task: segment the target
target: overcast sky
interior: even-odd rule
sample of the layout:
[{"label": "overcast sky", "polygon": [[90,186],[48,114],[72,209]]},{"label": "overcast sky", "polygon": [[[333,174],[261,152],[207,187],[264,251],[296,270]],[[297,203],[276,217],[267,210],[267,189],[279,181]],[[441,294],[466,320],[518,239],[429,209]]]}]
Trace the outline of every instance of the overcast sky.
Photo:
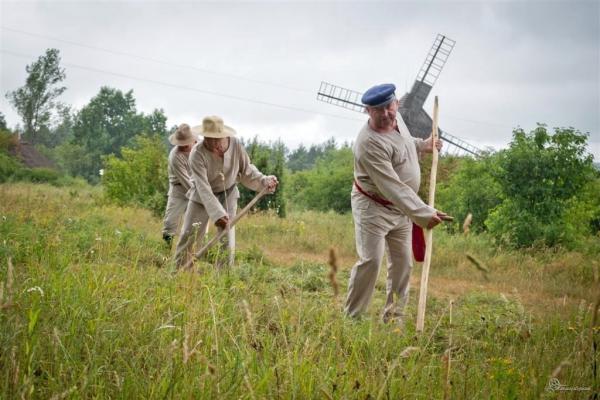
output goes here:
[{"label": "overcast sky", "polygon": [[256,136],[263,141],[282,139],[290,148],[319,143],[333,136],[339,142],[352,141],[367,116],[315,100],[321,80],[362,92],[375,83],[394,82],[400,95],[409,90],[438,32],[457,42],[425,106],[431,115],[433,95],[440,96],[440,127],[478,147],[506,148],[516,126],[531,131],[539,121],[551,127],[571,126],[590,134],[590,150],[600,161],[600,1],[479,1],[307,2],[57,1],[1,1],[0,16],[0,108],[11,127],[21,121],[3,95],[25,84],[25,67],[50,48],[59,48],[67,76],[61,101],[81,109],[104,85],[125,90],[133,89],[139,111],[150,112],[157,107],[165,110],[169,126],[185,122],[195,126],[207,115],[218,114],[244,138]]}]

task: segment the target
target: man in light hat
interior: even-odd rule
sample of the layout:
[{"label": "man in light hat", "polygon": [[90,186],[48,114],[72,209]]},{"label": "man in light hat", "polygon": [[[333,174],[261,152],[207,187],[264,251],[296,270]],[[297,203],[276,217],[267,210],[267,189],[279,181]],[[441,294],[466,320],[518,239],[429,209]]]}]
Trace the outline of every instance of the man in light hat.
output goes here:
[{"label": "man in light hat", "polygon": [[[349,289],[345,305],[346,315],[357,317],[366,310],[371,300],[385,248],[388,258],[386,291],[387,295],[382,317],[384,322],[395,320],[400,326],[408,297],[410,273],[412,268],[411,237],[413,221],[420,226],[430,229],[439,224],[446,215],[424,203],[417,194],[420,182],[419,152],[433,152],[433,142],[431,138],[424,140],[412,137],[398,112],[398,102],[393,84],[382,84],[371,88],[361,97],[370,118],[359,133],[353,149],[354,155],[354,184],[351,196],[352,213],[355,225],[355,240],[359,259],[352,269],[349,281]],[[434,144],[441,150],[441,140]]]},{"label": "man in light hat", "polygon": [[193,185],[187,193],[188,204],[175,257],[177,268],[185,265],[192,255],[193,245],[203,239],[210,219],[220,230],[229,229],[223,244],[228,248],[228,262],[231,266],[234,260],[235,234],[234,227],[229,228],[229,222],[235,217],[239,195],[236,183],[239,182],[251,190],[259,191],[266,187],[273,193],[278,183],[276,176],[265,176],[251,163],[248,155],[241,143],[235,136],[235,130],[227,126],[219,116],[208,116],[203,119],[202,125],[191,128],[192,132],[205,138],[192,149],[189,159]]},{"label": "man in light hat", "polygon": [[188,201],[186,194],[191,187],[190,174],[188,159],[193,146],[197,141],[197,137],[192,133],[189,124],[181,124],[169,138],[170,143],[175,146],[169,153],[168,162],[168,169],[169,187],[168,198],[163,225],[162,235],[167,245],[171,246],[172,240],[176,232],[180,218],[185,211]]}]

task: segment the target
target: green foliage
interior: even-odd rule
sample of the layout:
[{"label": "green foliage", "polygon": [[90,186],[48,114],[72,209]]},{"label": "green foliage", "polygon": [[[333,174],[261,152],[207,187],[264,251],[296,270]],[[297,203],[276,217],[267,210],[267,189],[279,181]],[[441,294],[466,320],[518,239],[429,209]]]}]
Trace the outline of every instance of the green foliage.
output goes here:
[{"label": "green foliage", "polygon": [[[278,188],[274,194],[263,197],[255,207],[260,210],[275,210],[278,216],[284,218],[286,215],[286,200],[284,196],[286,188],[286,182],[287,178],[284,169],[286,148],[283,143],[279,141],[272,144],[268,144],[260,143],[256,137],[252,141],[244,145],[252,163],[265,175],[273,175],[277,177],[279,182]],[[244,207],[247,204],[255,197],[256,193],[239,184],[240,196],[240,207]]]},{"label": "green foliage", "polygon": [[24,166],[19,159],[11,155],[10,151],[16,144],[17,140],[17,136],[7,131],[0,130],[0,183],[21,181],[37,183],[49,183],[56,186],[61,186],[67,183],[63,174],[55,170],[46,168],[35,168],[31,169]]},{"label": "green foliage", "polygon": [[62,174],[55,170],[47,168],[23,168],[15,173],[12,180],[19,181],[25,181],[35,183],[47,183],[51,184],[56,185],[59,180],[62,176]]},{"label": "green foliage", "polygon": [[587,136],[571,128],[563,129],[556,128],[553,136],[549,133],[544,125],[540,125],[529,134],[519,129],[514,132],[513,139],[509,149],[500,153],[499,162],[499,173],[498,180],[506,197],[515,197],[528,208],[535,208],[538,215],[559,213],[564,201],[574,196],[585,184],[590,178],[593,170],[592,156],[586,153]]},{"label": "green foliage", "polygon": [[[438,195],[437,195],[439,186],[447,183],[450,179],[455,174],[462,164],[463,160],[469,157],[463,157],[448,155],[443,155],[438,158],[437,176],[436,183],[436,205],[438,202]],[[418,193],[420,197],[426,201],[428,200],[430,178],[432,162],[432,154],[422,154],[420,163],[421,177],[421,184]]]},{"label": "green foliage", "polygon": [[578,194],[567,201],[565,211],[563,217],[565,221],[566,228],[571,236],[576,237],[586,236],[590,233],[596,235],[600,235],[600,172],[596,172],[594,178],[587,182],[583,188]]},{"label": "green foliage", "polygon": [[60,57],[58,49],[47,49],[45,55],[39,57],[38,60],[26,67],[28,75],[25,85],[17,90],[7,93],[6,96],[23,120],[25,130],[22,137],[34,144],[39,144],[48,133],[48,127],[55,104],[55,99],[65,91],[66,87],[57,85],[66,78],[65,72],[60,66]]},{"label": "green foliage", "polygon": [[323,158],[328,152],[336,150],[336,143],[333,137],[323,143],[316,145],[311,145],[308,151],[305,146],[301,145],[289,154],[286,165],[288,169],[293,172],[310,169],[314,167],[318,159]]},{"label": "green foliage", "polygon": [[105,165],[104,174],[102,178],[102,183],[107,197],[121,205],[132,204],[150,209],[156,216],[162,216],[166,206],[168,188],[167,163],[167,150],[160,136],[149,136],[140,135],[134,138],[132,146],[121,149],[121,158],[111,154],[105,157],[104,161]]},{"label": "green foliage", "polygon": [[467,157],[461,159],[455,171],[446,179],[440,179],[436,192],[436,207],[455,217],[455,223],[451,226],[453,231],[459,230],[467,215],[472,213],[472,221],[470,229],[475,232],[485,231],[485,223],[491,211],[501,203],[501,188],[495,177],[498,156],[494,154],[487,154],[478,159]]},{"label": "green foliage", "polygon": [[[486,224],[499,243],[519,247],[527,247],[535,245],[554,246],[560,244],[573,247],[577,238],[576,232],[581,225],[581,212],[575,212],[582,205],[577,198],[593,178],[594,172],[591,155],[585,153],[587,136],[571,128],[555,128],[554,134],[549,133],[543,124],[528,134],[519,129],[515,130],[510,148],[498,154],[496,178],[502,193],[503,203],[491,212]],[[565,214],[569,208],[578,216],[571,219]],[[591,212],[597,216],[598,210]],[[589,220],[588,227],[585,231],[589,234]]]},{"label": "green foliage", "polygon": [[[110,154],[120,157],[122,147],[130,145],[133,137],[141,133],[154,134],[162,136],[166,135],[166,117],[162,110],[156,110],[151,114],[147,116],[136,111],[135,99],[131,90],[125,93],[108,87],[102,87],[97,95],[85,106],[81,109],[76,118],[73,127],[74,138],[71,144],[81,146],[88,155],[77,165],[70,165],[76,168],[75,174],[82,176],[92,183],[97,183],[99,179],[99,171],[102,167],[102,157]],[[78,151],[78,148],[70,147],[64,151]]]},{"label": "green foliage", "polygon": [[9,131],[5,129],[0,129],[0,152],[8,153],[17,143],[18,141],[17,135],[12,133]]},{"label": "green foliage", "polygon": [[75,181],[71,178],[67,177],[60,172],[52,169],[44,168],[25,168],[16,158],[12,157],[5,153],[0,151],[0,183],[9,182],[19,182],[17,181],[36,183],[47,183],[56,186],[65,186],[74,184]]},{"label": "green foliage", "polygon": [[8,129],[7,126],[4,114],[1,111],[0,114],[0,131],[5,131]]},{"label": "green foliage", "polygon": [[81,145],[67,142],[48,150],[47,155],[56,162],[59,167],[66,173],[72,176],[83,176],[84,171],[88,171],[93,168],[92,155]]},{"label": "green foliage", "polygon": [[22,170],[24,169],[23,165],[15,158],[10,156],[6,152],[0,151],[0,183],[9,181]]},{"label": "green foliage", "polygon": [[73,137],[73,127],[76,115],[76,114],[71,107],[63,104],[58,104],[56,108],[57,112],[57,116],[53,122],[48,134],[43,138],[42,143],[48,147],[53,148],[61,144],[70,142]]},{"label": "green foliage", "polygon": [[326,155],[317,161],[313,169],[297,172],[290,176],[288,196],[293,204],[301,208],[318,210],[322,211],[333,210],[340,213],[350,211],[350,195],[353,179],[353,156],[352,149],[346,145],[338,149],[330,149]]}]

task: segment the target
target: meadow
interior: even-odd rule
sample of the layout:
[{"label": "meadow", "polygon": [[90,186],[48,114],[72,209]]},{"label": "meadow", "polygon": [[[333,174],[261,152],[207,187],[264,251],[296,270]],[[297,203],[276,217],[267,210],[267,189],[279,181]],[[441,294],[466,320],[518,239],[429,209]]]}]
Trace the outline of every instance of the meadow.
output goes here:
[{"label": "meadow", "polygon": [[[146,210],[109,204],[98,189],[82,185],[62,188],[30,184],[0,184],[0,399],[27,398],[53,399],[74,398],[362,399],[437,398],[468,399],[590,398],[599,392],[597,362],[600,240],[593,237],[578,250],[512,250],[496,247],[486,235],[450,234],[439,228],[435,233],[425,331],[418,335],[414,328],[421,265],[414,266],[407,324],[403,330],[378,320],[385,294],[385,268],[381,269],[370,313],[359,321],[346,318],[341,311],[350,269],[355,260],[353,225],[351,215],[293,211],[284,220],[269,212],[252,214],[239,223],[237,261],[233,267],[218,271],[208,262],[198,263],[198,273],[174,272],[169,250],[160,239],[161,221]],[[329,248],[336,249],[340,293],[335,296],[329,276]],[[468,253],[490,270],[480,271],[466,258]]]}]

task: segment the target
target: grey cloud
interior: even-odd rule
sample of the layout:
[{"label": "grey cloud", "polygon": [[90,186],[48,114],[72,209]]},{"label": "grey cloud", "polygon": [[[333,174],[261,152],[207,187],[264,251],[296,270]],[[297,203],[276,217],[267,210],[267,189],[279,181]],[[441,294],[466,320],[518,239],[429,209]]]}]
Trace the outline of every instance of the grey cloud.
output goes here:
[{"label": "grey cloud", "polygon": [[[67,87],[63,101],[82,106],[104,85],[134,90],[139,109],[147,112],[156,107],[164,108],[171,124],[210,113],[222,113],[242,125],[274,135],[278,130],[286,141],[286,123],[290,130],[308,129],[305,140],[326,139],[331,131],[344,140],[352,138],[361,115],[316,102],[316,91],[321,79],[363,92],[371,84],[387,81],[395,82],[401,92],[410,87],[436,34],[441,31],[458,42],[432,93],[441,95],[442,113],[448,116],[442,125],[453,134],[486,142],[502,138],[507,144],[512,126],[549,122],[560,126],[568,124],[597,134],[600,130],[598,85],[599,36],[598,3],[588,2],[309,2],[216,3],[196,2],[2,2],[2,25],[124,52],[219,72],[214,74],[169,66],[0,30],[1,47],[35,55],[31,60],[2,55],[0,79],[2,94],[21,85],[25,78],[24,67],[48,47],[59,47],[64,62],[123,74],[141,79],[284,105],[354,119],[348,120],[272,107],[67,66]],[[15,112],[8,111],[9,124],[17,123]],[[0,108],[10,110],[2,95]],[[268,81],[277,85],[266,85],[251,81]],[[235,79],[225,75],[238,75],[245,79]],[[483,121],[479,125],[464,119]]]}]

